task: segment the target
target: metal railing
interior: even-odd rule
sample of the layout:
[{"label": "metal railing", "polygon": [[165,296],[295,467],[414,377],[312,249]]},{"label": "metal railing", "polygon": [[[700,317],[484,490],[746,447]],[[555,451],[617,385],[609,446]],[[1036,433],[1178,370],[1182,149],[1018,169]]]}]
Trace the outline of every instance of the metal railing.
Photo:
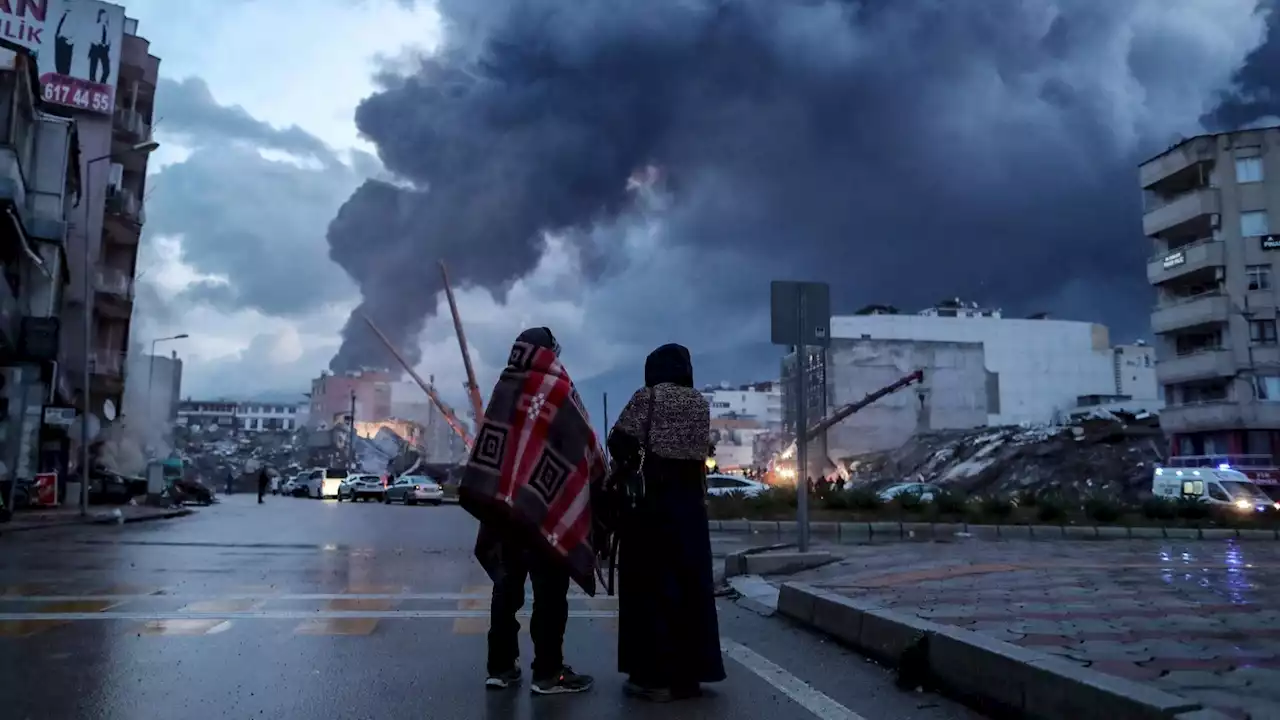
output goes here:
[{"label": "metal railing", "polygon": [[134,294],[134,277],[119,269],[100,265],[95,271],[94,280],[95,291],[132,299]]},{"label": "metal railing", "polygon": [[111,350],[95,349],[90,356],[90,370],[92,374],[117,377],[122,376],[125,367],[126,353]]},{"label": "metal railing", "polygon": [[127,108],[117,108],[114,113],[113,122],[113,127],[117,130],[127,134],[139,142],[149,139],[150,133],[150,128],[141,113]]},{"label": "metal railing", "polygon": [[1211,244],[1216,242],[1219,243],[1224,242],[1210,237],[1193,240],[1194,241],[1174,247],[1168,249],[1150,256],[1148,262],[1153,262],[1162,261],[1173,253],[1186,251],[1195,248]]},{"label": "metal railing", "polygon": [[109,186],[106,201],[106,209],[109,214],[118,215],[132,222],[142,224],[144,217],[142,211],[141,204],[134,193],[126,188]]}]

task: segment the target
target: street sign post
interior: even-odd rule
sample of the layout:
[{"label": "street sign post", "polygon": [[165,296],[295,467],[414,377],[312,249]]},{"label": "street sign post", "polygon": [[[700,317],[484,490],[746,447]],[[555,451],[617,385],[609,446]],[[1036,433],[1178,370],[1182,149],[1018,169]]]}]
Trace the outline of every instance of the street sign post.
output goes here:
[{"label": "street sign post", "polygon": [[773,344],[794,347],[796,363],[795,368],[796,465],[798,546],[801,552],[808,551],[810,535],[808,503],[809,485],[808,479],[807,350],[812,346],[827,348],[830,342],[830,291],[827,283],[782,281],[772,281],[771,286],[771,340]]}]

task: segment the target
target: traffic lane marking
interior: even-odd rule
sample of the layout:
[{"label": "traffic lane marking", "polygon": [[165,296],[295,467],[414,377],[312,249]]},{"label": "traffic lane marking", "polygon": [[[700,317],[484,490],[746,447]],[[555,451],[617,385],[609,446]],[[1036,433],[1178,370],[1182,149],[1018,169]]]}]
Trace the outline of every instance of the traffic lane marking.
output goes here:
[{"label": "traffic lane marking", "polygon": [[0,637],[19,638],[35,636],[71,622],[70,616],[84,616],[92,619],[97,613],[105,611],[120,604],[104,601],[71,600],[52,603],[53,607],[43,612],[17,613],[0,615]]},{"label": "traffic lane marking", "polygon": [[[233,621],[216,618],[201,619],[179,618],[150,620],[146,622],[139,634],[144,635],[177,636],[196,636],[219,633],[230,629]],[[239,612],[257,609],[262,603],[251,600],[208,600],[190,604],[178,610],[179,613],[216,613]]]},{"label": "traffic lane marking", "polygon": [[[180,619],[262,619],[266,620],[331,618],[428,619],[489,618],[489,610],[466,610],[460,609],[426,610],[281,610],[258,609],[258,610],[200,612],[170,611],[153,612],[143,611],[61,612],[31,613],[0,613],[0,622],[16,622],[38,620],[65,622],[100,620],[133,620],[138,621]],[[569,610],[569,617],[599,619],[615,618],[618,611],[583,610]],[[517,617],[524,619],[530,616],[530,611],[517,612]]]},{"label": "traffic lane marking", "polygon": [[788,671],[747,647],[726,637],[721,637],[721,648],[723,653],[821,720],[866,720],[862,716],[847,708]]}]

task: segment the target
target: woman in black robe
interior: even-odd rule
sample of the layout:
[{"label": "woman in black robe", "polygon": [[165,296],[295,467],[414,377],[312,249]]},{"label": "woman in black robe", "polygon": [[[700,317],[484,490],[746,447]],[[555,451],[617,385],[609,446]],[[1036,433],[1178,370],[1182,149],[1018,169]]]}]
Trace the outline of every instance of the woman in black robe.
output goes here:
[{"label": "woman in black robe", "polygon": [[[706,504],[705,477],[710,425],[708,401],[694,388],[689,350],[673,343],[658,348],[645,361],[645,387],[634,394],[608,436],[608,445],[617,473],[643,467],[644,493],[636,508],[629,511],[619,527],[618,589],[619,599],[619,670],[630,676],[625,688],[630,695],[661,702],[699,695],[699,684],[725,680],[713,586],[711,552]],[[649,414],[650,398],[655,405]]]}]

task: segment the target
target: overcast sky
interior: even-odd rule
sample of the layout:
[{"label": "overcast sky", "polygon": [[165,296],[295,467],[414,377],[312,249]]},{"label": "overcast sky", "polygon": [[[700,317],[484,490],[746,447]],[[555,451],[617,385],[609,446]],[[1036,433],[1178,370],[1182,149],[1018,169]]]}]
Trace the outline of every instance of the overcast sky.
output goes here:
[{"label": "overcast sky", "polygon": [[[1144,335],[1149,304],[1135,167],[1143,155],[1227,117],[1233,125],[1257,120],[1274,108],[1242,69],[1267,38],[1266,0],[1132,0],[990,0],[1003,10],[974,13],[972,5],[898,0],[854,16],[847,1],[732,0],[713,13],[711,2],[592,0],[309,0],[305,15],[283,0],[131,0],[125,4],[162,62],[157,104],[159,151],[153,158],[133,341],[186,332],[184,395],[206,396],[304,390],[342,347],[341,333],[357,305],[376,316],[456,402],[462,365],[436,280],[435,261],[449,259],[482,384],[491,380],[521,326],[550,325],[561,338],[570,370],[582,378],[637,359],[662,341],[680,341],[701,352],[765,339],[767,280],[779,274],[830,281],[839,312],[877,301],[911,307],[958,295],[1028,313],[1036,310],[1112,324],[1118,342]],[[369,357],[367,338],[352,336],[338,365]],[[664,169],[653,186],[636,187],[638,172],[651,165]]]}]

